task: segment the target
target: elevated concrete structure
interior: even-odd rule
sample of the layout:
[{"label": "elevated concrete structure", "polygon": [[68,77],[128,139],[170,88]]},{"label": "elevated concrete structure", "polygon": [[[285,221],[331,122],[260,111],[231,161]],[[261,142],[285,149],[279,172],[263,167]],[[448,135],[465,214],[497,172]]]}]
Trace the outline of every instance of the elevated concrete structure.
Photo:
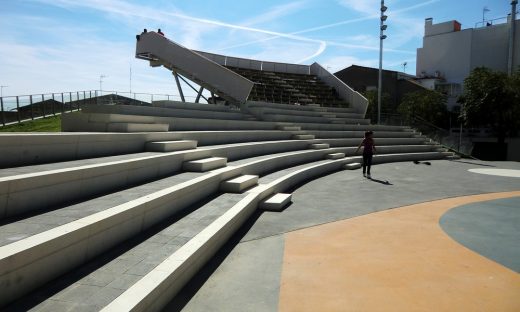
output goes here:
[{"label": "elevated concrete structure", "polygon": [[136,57],[150,62],[150,66],[162,66],[173,71],[178,86],[180,89],[178,74],[185,76],[202,87],[197,97],[197,103],[203,88],[233,104],[240,105],[250,100],[308,105],[313,104],[319,104],[323,106],[345,106],[349,105],[359,114],[365,115],[368,104],[368,100],[318,64],[305,65],[270,62],[239,58],[200,51],[191,50],[176,43],[155,32],[148,32],[137,35],[136,50]]}]

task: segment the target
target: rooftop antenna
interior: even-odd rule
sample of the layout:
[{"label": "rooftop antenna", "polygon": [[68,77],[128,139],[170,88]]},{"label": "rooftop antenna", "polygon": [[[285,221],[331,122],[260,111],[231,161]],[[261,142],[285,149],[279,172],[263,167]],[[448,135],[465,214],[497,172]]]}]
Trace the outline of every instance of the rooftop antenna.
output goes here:
[{"label": "rooftop antenna", "polygon": [[400,65],[404,66],[403,67],[403,72],[406,73],[406,69],[407,63],[406,61]]},{"label": "rooftop antenna", "polygon": [[488,6],[484,6],[483,8],[482,19],[482,23],[484,27],[485,25],[485,13],[491,11],[486,7]]}]

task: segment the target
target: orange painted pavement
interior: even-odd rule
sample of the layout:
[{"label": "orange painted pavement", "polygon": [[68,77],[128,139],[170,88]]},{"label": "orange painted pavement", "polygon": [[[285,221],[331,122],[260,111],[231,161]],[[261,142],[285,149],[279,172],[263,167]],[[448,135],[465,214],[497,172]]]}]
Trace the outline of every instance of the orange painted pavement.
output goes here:
[{"label": "orange painted pavement", "polygon": [[292,232],[286,235],[279,303],[279,311],[520,311],[520,274],[474,252],[453,240],[442,229],[439,224],[440,217],[451,208],[466,204],[503,198],[520,196],[520,191],[452,198],[397,208]]}]

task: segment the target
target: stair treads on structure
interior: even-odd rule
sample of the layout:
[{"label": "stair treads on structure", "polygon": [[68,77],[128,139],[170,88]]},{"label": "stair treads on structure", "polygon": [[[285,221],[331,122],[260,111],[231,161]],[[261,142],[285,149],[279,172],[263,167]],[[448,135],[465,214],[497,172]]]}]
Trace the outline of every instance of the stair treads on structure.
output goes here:
[{"label": "stair treads on structure", "polygon": [[[223,194],[200,206],[194,205],[186,209],[189,213],[181,217],[175,216],[171,218],[88,263],[72,273],[68,274],[56,281],[14,303],[8,308],[14,309],[32,308],[36,310],[55,307],[56,309],[81,310],[100,310],[112,301],[181,247],[248,194]],[[34,306],[28,307],[28,303]]]},{"label": "stair treads on structure", "polygon": [[46,212],[8,223],[6,223],[0,226],[0,247],[28,237],[51,229],[58,226],[74,221],[105,210],[142,197],[174,185],[180,184],[191,180],[204,174],[205,173],[185,172],[173,176],[127,189],[103,196]]}]

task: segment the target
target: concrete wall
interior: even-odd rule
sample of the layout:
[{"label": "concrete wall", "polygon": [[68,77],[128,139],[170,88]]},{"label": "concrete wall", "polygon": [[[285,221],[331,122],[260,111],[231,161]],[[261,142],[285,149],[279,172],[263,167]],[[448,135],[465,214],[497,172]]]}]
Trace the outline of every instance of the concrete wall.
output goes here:
[{"label": "concrete wall", "polygon": [[[451,31],[453,25],[449,22],[431,25],[431,20],[426,20],[425,35],[423,39],[423,47],[417,49],[417,61],[416,74],[420,77],[424,71],[429,76],[434,76],[437,72],[449,82],[462,84],[464,80],[475,67],[484,66],[496,70],[507,71],[510,25],[506,23],[492,26],[473,29],[467,29],[460,31]],[[514,64],[515,70],[520,64],[520,20],[516,20],[516,26]]]},{"label": "concrete wall", "polygon": [[424,71],[429,76],[435,76],[437,71],[449,81],[452,82],[462,83],[469,73],[471,66],[470,58],[471,52],[472,29],[454,32],[433,36],[423,37],[423,47],[417,50],[417,61],[416,74],[420,77]]},{"label": "concrete wall", "polygon": [[502,71],[507,72],[509,41],[509,30],[510,28],[508,24],[502,24],[497,26],[474,29],[473,30],[471,45],[471,56],[470,71],[477,67],[481,67],[482,66]]}]

